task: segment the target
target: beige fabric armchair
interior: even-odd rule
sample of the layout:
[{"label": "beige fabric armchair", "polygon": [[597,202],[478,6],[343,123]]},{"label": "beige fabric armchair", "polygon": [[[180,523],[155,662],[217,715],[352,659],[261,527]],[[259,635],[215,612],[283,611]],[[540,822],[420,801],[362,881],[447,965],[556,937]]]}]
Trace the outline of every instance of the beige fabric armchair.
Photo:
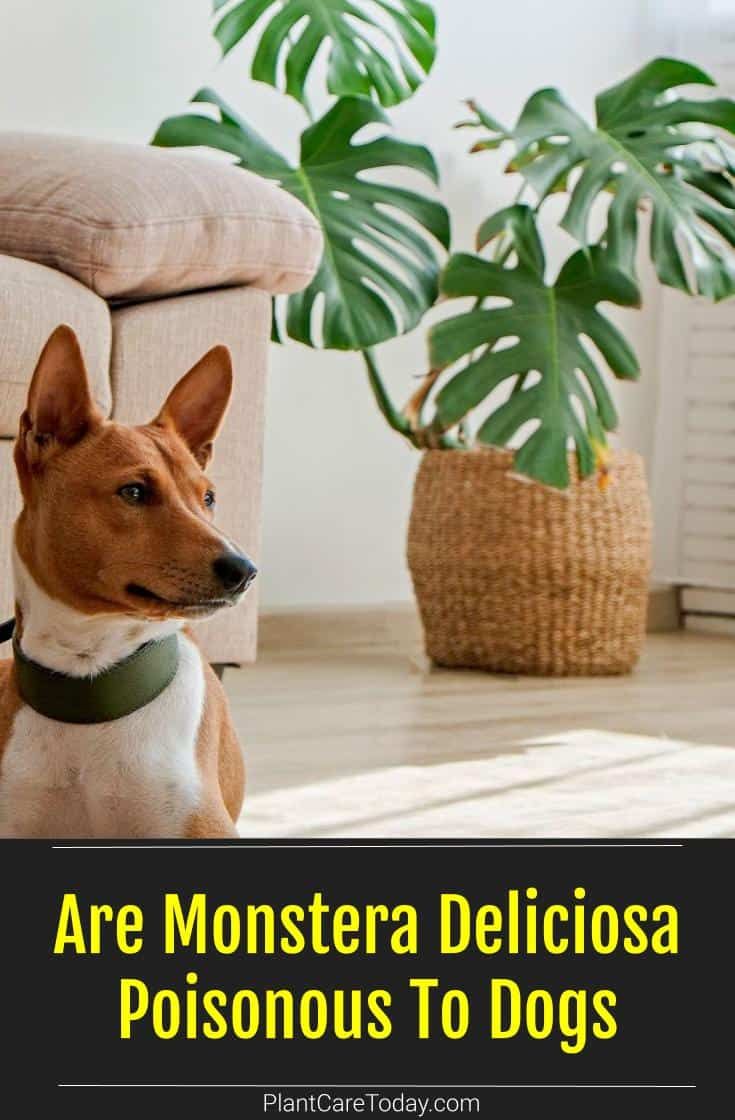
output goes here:
[{"label": "beige fabric armchair", "polygon": [[[254,175],[203,155],[42,135],[0,134],[0,616],[12,613],[11,532],[19,502],[12,459],[13,440],[35,362],[48,333],[62,321],[72,325],[81,340],[95,397],[105,413],[123,421],[143,422],[155,414],[173,383],[211,346],[223,342],[232,350],[236,378],[234,396],[212,470],[218,487],[218,519],[223,528],[257,560],[260,542],[263,410],[271,294],[296,291],[307,284],[318,267],[322,238],[312,215],[286,192]],[[256,596],[251,591],[244,604],[198,629],[210,661],[243,663],[254,659],[256,644]]]}]

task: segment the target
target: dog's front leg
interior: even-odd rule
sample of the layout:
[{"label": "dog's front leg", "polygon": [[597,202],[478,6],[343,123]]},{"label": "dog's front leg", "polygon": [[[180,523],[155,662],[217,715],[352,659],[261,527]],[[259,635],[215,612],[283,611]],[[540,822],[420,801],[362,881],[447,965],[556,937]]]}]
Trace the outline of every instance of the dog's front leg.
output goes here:
[{"label": "dog's front leg", "polygon": [[223,803],[210,803],[192,813],[188,820],[185,832],[185,839],[239,839],[239,834]]}]

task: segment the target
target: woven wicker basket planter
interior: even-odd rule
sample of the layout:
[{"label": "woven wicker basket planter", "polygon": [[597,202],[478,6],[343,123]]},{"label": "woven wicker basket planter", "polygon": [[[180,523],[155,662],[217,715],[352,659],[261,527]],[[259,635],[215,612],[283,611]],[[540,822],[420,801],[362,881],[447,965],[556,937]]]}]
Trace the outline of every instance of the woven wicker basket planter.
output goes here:
[{"label": "woven wicker basket planter", "polygon": [[645,633],[651,541],[650,507],[642,459],[625,451],[613,456],[611,485],[602,491],[594,477],[580,482],[576,476],[568,491],[559,492],[513,475],[511,453],[493,450],[466,451],[430,451],[424,454],[417,475],[408,541],[408,561],[423,622],[428,656],[439,665],[539,675],[605,675],[629,673],[639,658]]}]

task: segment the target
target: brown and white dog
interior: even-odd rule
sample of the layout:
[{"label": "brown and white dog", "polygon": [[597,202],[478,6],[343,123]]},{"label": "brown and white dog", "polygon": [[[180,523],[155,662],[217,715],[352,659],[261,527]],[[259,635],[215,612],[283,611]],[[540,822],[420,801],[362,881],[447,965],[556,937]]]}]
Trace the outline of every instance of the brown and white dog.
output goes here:
[{"label": "brown and white dog", "polygon": [[220,683],[184,626],[238,600],[254,576],[256,568],[212,523],[214,493],[204,473],[232,391],[232,368],[227,348],[219,346],[208,352],[173,389],[157,417],[145,426],[127,427],[104,419],[92,400],[79,343],[71,328],[62,325],[50,337],[37,363],[15,448],[15,460],[24,504],[13,535],[17,643],[23,656],[64,676],[88,678],[108,670],[145,644],[178,632],[179,660],[173,681],[153,701],[121,718],[91,725],[63,723],[40,714],[20,698],[14,661],[0,661],[0,835],[7,837],[208,837],[233,837],[244,791],[244,765]]}]

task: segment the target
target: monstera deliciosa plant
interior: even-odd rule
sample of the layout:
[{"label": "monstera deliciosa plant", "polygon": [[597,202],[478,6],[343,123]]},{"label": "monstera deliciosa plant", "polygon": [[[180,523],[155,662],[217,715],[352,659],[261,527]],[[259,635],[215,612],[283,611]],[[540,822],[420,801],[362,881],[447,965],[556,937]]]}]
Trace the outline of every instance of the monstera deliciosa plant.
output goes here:
[{"label": "monstera deliciosa plant", "polygon": [[[196,93],[190,112],[164,120],[152,142],[167,146],[199,145],[230,153],[243,167],[276,181],[310,208],[324,232],[324,258],[309,288],[274,303],[273,339],[361,353],[378,406],[391,427],[425,453],[419,467],[409,537],[409,560],[431,656],[440,663],[537,672],[622,672],[633,666],[643,637],[650,537],[644,470],[636,456],[611,456],[606,439],[619,423],[606,378],[636,379],[640,368],[632,349],[604,306],[639,307],[638,242],[647,231],[650,258],[661,284],[718,301],[735,292],[735,153],[728,140],[735,131],[735,103],[728,99],[687,95],[682,88],[714,84],[704,72],[688,63],[661,57],[597,97],[594,123],[579,115],[554,88],[531,95],[514,127],[506,127],[473,101],[463,127],[482,130],[473,152],[510,148],[505,170],[521,177],[517,199],[481,222],[474,253],[454,253],[440,271],[440,258],[450,241],[449,214],[433,193],[405,186],[407,170],[437,184],[437,165],[426,147],[394,137],[386,111],[413,95],[432,68],[436,52],[435,13],[425,0],[214,0],[214,34],[225,54],[245,43],[251,46],[250,75],[298,101],[306,116],[295,159],[285,156],[210,88]],[[392,402],[380,374],[376,347],[417,326],[438,298],[464,301],[461,310],[434,323],[429,333],[429,369],[403,409]],[[552,274],[544,247],[542,212],[552,194],[567,199],[560,225],[577,244],[568,259]],[[318,87],[319,116],[311,107]]]}]

